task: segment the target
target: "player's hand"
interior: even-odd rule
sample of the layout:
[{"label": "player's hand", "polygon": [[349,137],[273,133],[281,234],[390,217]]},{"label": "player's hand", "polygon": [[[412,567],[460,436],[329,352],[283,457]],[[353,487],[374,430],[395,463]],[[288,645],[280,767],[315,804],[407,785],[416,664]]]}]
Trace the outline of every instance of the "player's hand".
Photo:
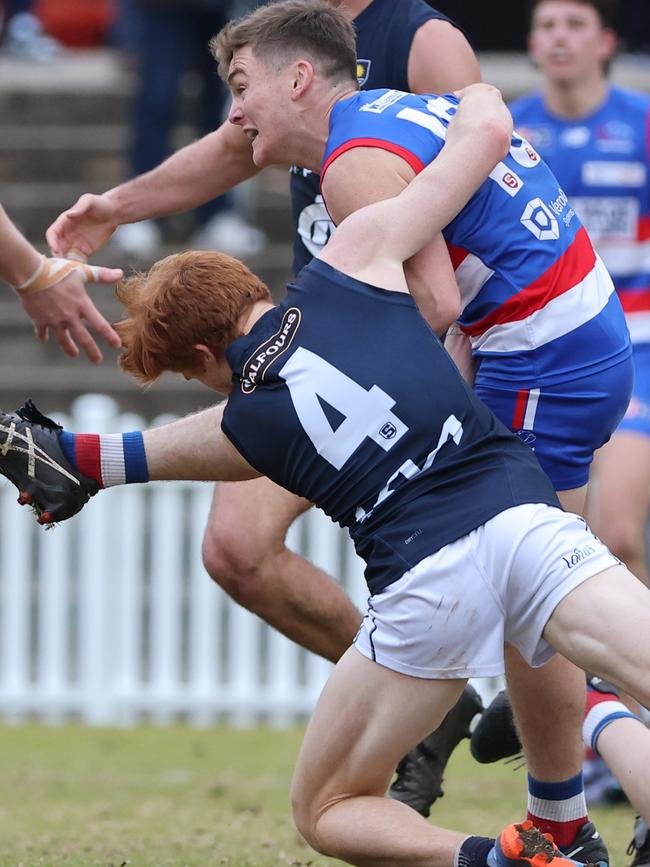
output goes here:
[{"label": "player's hand", "polygon": [[478,83],[469,85],[456,93],[460,101],[458,108],[449,126],[447,140],[456,138],[465,135],[472,136],[480,129],[484,134],[486,127],[493,131],[493,138],[496,146],[502,150],[502,157],[506,154],[510,144],[513,128],[512,116],[504,102],[500,91],[494,86],[484,83]]},{"label": "player's hand", "polygon": [[65,256],[74,248],[88,258],[107,242],[120,224],[113,201],[108,195],[83,194],[72,207],[62,213],[47,230],[46,237],[49,247],[56,256]]},{"label": "player's hand", "polygon": [[41,342],[46,342],[51,330],[64,352],[71,357],[78,357],[81,349],[93,363],[101,363],[102,354],[90,331],[95,333],[113,348],[119,348],[122,344],[119,336],[95,306],[86,291],[85,282],[114,283],[122,278],[123,272],[119,269],[89,266],[79,262],[64,262],[57,273],[55,265],[63,260],[44,260],[49,274],[49,283],[46,273],[40,277],[46,281],[41,288],[18,291],[23,307],[34,324],[36,335]]}]

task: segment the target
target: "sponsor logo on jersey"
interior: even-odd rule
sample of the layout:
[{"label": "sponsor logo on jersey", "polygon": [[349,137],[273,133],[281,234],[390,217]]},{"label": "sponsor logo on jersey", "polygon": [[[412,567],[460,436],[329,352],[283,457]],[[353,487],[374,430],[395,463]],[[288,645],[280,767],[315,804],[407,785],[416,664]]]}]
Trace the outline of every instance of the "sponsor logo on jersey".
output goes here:
[{"label": "sponsor logo on jersey", "polygon": [[356,74],[359,87],[363,87],[368,80],[372,61],[364,59],[357,59],[357,63]]},{"label": "sponsor logo on jersey", "polygon": [[379,433],[384,439],[389,440],[394,438],[397,433],[397,428],[392,422],[388,422],[383,425],[379,431]]},{"label": "sponsor logo on jersey", "polygon": [[590,131],[588,127],[584,126],[574,126],[562,131],[560,135],[560,141],[562,145],[568,148],[577,149],[585,147],[589,141],[590,137]]},{"label": "sponsor logo on jersey", "polygon": [[534,448],[533,445],[536,441],[537,437],[532,431],[523,429],[515,432],[516,436],[524,443]]},{"label": "sponsor logo on jersey", "polygon": [[529,142],[518,133],[514,133],[510,150],[510,156],[521,166],[527,168],[532,168],[540,165],[541,159],[539,155]]},{"label": "sponsor logo on jersey", "polygon": [[502,189],[512,197],[516,195],[524,185],[520,176],[515,173],[512,169],[509,169],[505,163],[500,162],[490,174],[489,177]]},{"label": "sponsor logo on jersey", "polygon": [[561,215],[568,203],[568,199],[566,195],[562,189],[558,187],[558,195],[556,199],[550,202],[550,206],[557,215]]},{"label": "sponsor logo on jersey", "polygon": [[552,212],[547,205],[543,202],[541,198],[536,197],[527,204],[519,221],[537,238],[542,241],[549,240],[555,240],[559,238],[559,226],[557,220]]},{"label": "sponsor logo on jersey", "polygon": [[251,394],[259,383],[263,381],[268,367],[288,349],[296,333],[301,321],[301,312],[298,308],[292,307],[285,312],[279,330],[259,346],[245,363],[242,371],[241,386],[242,393]]},{"label": "sponsor logo on jersey", "polygon": [[585,184],[591,186],[614,187],[643,187],[647,182],[647,170],[645,165],[641,162],[615,161],[586,161],[582,167],[582,179]]},{"label": "sponsor logo on jersey", "polygon": [[392,105],[403,99],[407,94],[401,91],[394,90],[390,90],[374,101],[361,106],[360,111],[375,113],[380,114]]},{"label": "sponsor logo on jersey", "polygon": [[633,127],[626,123],[616,120],[611,120],[598,127],[595,134],[596,148],[601,151],[608,153],[629,154],[634,152],[635,146],[635,133]]}]

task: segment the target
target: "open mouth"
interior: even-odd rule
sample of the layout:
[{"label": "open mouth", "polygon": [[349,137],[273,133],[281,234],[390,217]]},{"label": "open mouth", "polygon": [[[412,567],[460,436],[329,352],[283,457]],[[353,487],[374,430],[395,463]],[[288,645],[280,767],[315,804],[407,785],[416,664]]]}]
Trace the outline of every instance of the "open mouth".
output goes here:
[{"label": "open mouth", "polygon": [[258,135],[258,131],[254,129],[248,129],[244,132],[251,143],[255,140]]}]

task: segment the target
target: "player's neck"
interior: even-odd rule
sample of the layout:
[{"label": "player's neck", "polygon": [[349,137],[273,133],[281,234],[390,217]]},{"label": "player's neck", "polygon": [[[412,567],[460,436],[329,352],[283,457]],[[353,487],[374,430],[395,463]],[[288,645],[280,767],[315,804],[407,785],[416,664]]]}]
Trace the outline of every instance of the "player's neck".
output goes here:
[{"label": "player's neck", "polygon": [[330,116],[333,108],[341,100],[357,94],[358,90],[354,85],[346,83],[340,83],[333,87],[325,84],[312,102],[305,101],[303,109],[295,118],[291,139],[291,159],[294,164],[310,170],[315,173],[320,173],[326,145],[329,134]]},{"label": "player's neck", "polygon": [[609,84],[605,76],[599,74],[595,77],[578,82],[555,82],[547,81],[544,90],[544,98],[548,109],[554,114],[567,119],[585,117],[595,111],[605,100]]},{"label": "player's neck", "polygon": [[239,336],[248,334],[258,320],[267,312],[275,306],[272,302],[266,301],[258,301],[246,309],[238,321],[237,331]]}]

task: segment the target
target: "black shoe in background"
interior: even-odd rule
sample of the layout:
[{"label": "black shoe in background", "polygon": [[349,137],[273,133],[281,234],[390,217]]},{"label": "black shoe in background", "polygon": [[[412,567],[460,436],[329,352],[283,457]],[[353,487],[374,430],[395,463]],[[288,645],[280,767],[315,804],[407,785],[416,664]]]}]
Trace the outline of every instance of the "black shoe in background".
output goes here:
[{"label": "black shoe in background", "polygon": [[396,768],[396,777],[389,791],[390,797],[406,804],[425,817],[429,816],[431,806],[443,793],[441,785],[445,768],[452,752],[462,739],[470,737],[470,724],[474,717],[483,711],[481,698],[473,687],[466,685],[456,705],[450,710],[437,730],[428,736],[402,759]]}]

